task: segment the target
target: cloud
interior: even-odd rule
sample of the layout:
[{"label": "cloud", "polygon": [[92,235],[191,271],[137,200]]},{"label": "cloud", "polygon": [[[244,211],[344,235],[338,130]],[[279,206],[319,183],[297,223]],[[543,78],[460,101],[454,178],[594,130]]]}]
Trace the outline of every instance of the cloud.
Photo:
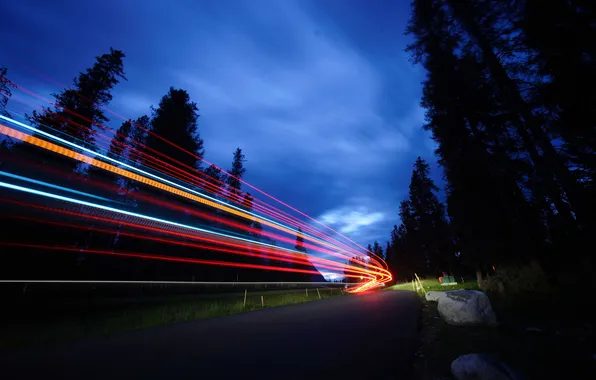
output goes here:
[{"label": "cloud", "polygon": [[424,124],[425,118],[425,110],[419,105],[417,100],[416,104],[413,104],[408,113],[402,118],[395,123],[399,125],[402,132],[409,137],[417,131],[419,131]]},{"label": "cloud", "polygon": [[[416,82],[416,86],[405,86],[399,93],[402,104],[395,104],[393,114],[387,114],[387,82],[387,73],[337,33],[314,33],[326,27],[317,23],[293,2],[274,2],[271,7],[252,7],[243,19],[226,24],[225,20],[209,30],[209,41],[200,41],[200,54],[187,56],[182,64],[169,67],[168,74],[179,86],[188,89],[193,99],[197,99],[201,111],[200,132],[205,141],[207,159],[227,168],[233,150],[240,145],[247,157],[247,180],[267,191],[280,189],[279,197],[311,215],[321,215],[323,223],[331,223],[340,231],[361,243],[386,238],[393,224],[397,222],[396,211],[401,195],[395,188],[403,186],[400,171],[405,167],[408,174],[421,145],[417,142],[425,111],[419,106],[418,89],[413,94],[408,89],[418,86],[419,80],[410,69],[402,71],[400,78]],[[393,188],[387,186],[394,184],[393,176],[401,181]]]},{"label": "cloud", "polygon": [[[12,90],[13,96],[9,98],[7,105],[7,109],[13,118],[20,121],[26,121],[25,115],[31,115],[33,110],[41,112],[44,107],[52,109],[53,107],[51,103],[54,99],[51,95],[53,91],[47,87],[36,85],[35,90],[30,93]],[[18,83],[22,85],[20,80]]]},{"label": "cloud", "polygon": [[387,235],[387,224],[393,215],[387,213],[387,208],[384,201],[372,198],[362,196],[360,197],[351,197],[341,204],[320,214],[317,219],[340,233],[345,235],[351,239],[364,246],[375,240],[383,241],[383,237]]},{"label": "cloud", "polygon": [[384,219],[384,214],[380,212],[371,212],[365,208],[360,207],[359,209],[348,208],[344,207],[344,208],[330,210],[319,217],[321,221],[332,227],[338,228],[340,233],[348,234],[356,232],[362,227],[369,226]]},{"label": "cloud", "polygon": [[120,108],[129,115],[139,115],[148,114],[149,111],[152,104],[156,104],[159,102],[157,100],[152,102],[148,97],[139,93],[128,92],[117,95],[114,100],[115,105]]},{"label": "cloud", "polygon": [[[225,168],[230,166],[234,149],[241,146],[247,158],[247,181],[308,214],[334,218],[337,227],[362,244],[386,238],[397,219],[397,207],[407,188],[415,156],[432,157],[432,144],[427,133],[419,130],[425,115],[419,104],[422,69],[410,66],[402,49],[407,44],[402,33],[409,11],[408,5],[392,1],[374,8],[357,4],[347,7],[341,2],[268,1],[234,2],[233,6],[220,1],[185,1],[147,7],[114,0],[96,6],[74,1],[55,9],[56,17],[50,24],[36,22],[31,32],[7,41],[9,54],[21,57],[26,62],[39,63],[39,69],[69,84],[73,74],[85,68],[110,45],[126,52],[125,68],[128,80],[115,87],[112,108],[132,119],[149,112],[149,105],[157,105],[170,86],[186,89],[200,109],[199,132],[205,142],[206,159]],[[73,24],[63,20],[76,20],[75,28],[83,29],[88,20],[81,21],[74,16],[82,12],[110,16],[110,28],[97,28],[84,36],[72,32]],[[26,21],[32,16],[15,5],[9,19]],[[58,59],[68,53],[68,46],[82,47],[72,59]],[[34,88],[26,82],[31,75],[23,75],[15,80]],[[117,128],[121,120],[111,116],[111,127]],[[64,28],[53,28],[54,21]]]},{"label": "cloud", "polygon": [[241,145],[247,152],[247,158],[255,165],[287,162],[291,165],[296,162],[309,167],[313,174],[346,175],[373,165],[383,165],[387,153],[410,149],[407,139],[400,129],[389,125],[376,108],[381,93],[382,77],[369,62],[346,44],[339,40],[315,35],[316,26],[306,14],[285,1],[283,6],[276,6],[276,33],[292,42],[296,53],[287,55],[271,52],[266,43],[262,44],[247,30],[220,30],[220,34],[212,33],[212,44],[203,48],[220,64],[216,67],[205,62],[205,54],[186,60],[187,66],[174,68],[169,71],[182,87],[188,88],[195,99],[199,99],[203,115],[201,132],[206,141],[207,157],[213,160],[228,159],[234,148]]}]

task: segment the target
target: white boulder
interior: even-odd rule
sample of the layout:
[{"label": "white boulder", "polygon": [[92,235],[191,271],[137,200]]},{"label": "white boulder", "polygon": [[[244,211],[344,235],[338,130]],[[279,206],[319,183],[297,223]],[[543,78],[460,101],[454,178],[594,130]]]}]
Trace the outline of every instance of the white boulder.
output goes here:
[{"label": "white boulder", "polygon": [[444,295],[438,298],[438,311],[443,320],[449,324],[466,326],[473,325],[496,325],[497,321],[496,316],[493,310],[488,297],[485,293],[473,290],[456,290],[443,293]]},{"label": "white boulder", "polygon": [[451,365],[451,371],[454,377],[459,380],[521,380],[521,376],[515,372],[504,363],[497,360],[493,356],[482,354],[466,354],[468,355],[463,355],[454,360]]},{"label": "white boulder", "polygon": [[445,292],[431,291],[430,291],[425,294],[425,298],[427,301],[436,302],[437,302],[439,298],[445,294]]}]

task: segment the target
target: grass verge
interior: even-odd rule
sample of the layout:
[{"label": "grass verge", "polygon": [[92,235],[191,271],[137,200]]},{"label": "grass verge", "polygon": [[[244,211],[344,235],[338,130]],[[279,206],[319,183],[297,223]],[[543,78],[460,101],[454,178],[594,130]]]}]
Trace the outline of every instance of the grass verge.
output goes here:
[{"label": "grass verge", "polygon": [[[478,290],[478,285],[476,281],[467,280],[462,283],[455,285],[442,286],[437,279],[425,279],[420,281],[426,291],[443,291],[465,289]],[[387,290],[408,290],[415,291],[415,283],[400,283],[387,288]]]},{"label": "grass verge", "polygon": [[[519,372],[525,379],[580,378],[582,373],[593,373],[596,362],[592,356],[596,351],[595,339],[596,333],[593,322],[580,318],[571,310],[572,305],[546,298],[503,298],[496,295],[490,295],[491,302],[500,323],[499,327],[467,327],[453,326],[445,323],[439,315],[436,302],[424,301],[423,292],[419,292],[423,302],[420,338],[420,344],[413,361],[413,379],[426,380],[453,379],[450,369],[451,362],[461,355],[472,353],[487,353],[495,356]],[[425,290],[479,289],[476,283],[466,283],[451,287],[443,287],[436,284],[437,280],[422,280]],[[412,284],[402,284],[392,288],[403,290],[407,289],[412,290]]]},{"label": "grass verge", "polygon": [[[129,300],[126,304],[111,305],[107,300],[96,300],[92,302],[80,300],[74,302],[53,304],[39,302],[15,305],[11,308],[12,312],[4,314],[0,326],[0,350],[7,350],[74,340],[127,331],[181,322],[193,321],[280,306],[320,300],[316,289],[308,289],[308,295],[305,290],[286,292],[268,292],[248,293],[245,307],[243,294],[233,297],[226,295],[221,298],[185,296],[181,298],[170,298]],[[339,289],[324,288],[319,290],[321,299],[343,295]]]}]

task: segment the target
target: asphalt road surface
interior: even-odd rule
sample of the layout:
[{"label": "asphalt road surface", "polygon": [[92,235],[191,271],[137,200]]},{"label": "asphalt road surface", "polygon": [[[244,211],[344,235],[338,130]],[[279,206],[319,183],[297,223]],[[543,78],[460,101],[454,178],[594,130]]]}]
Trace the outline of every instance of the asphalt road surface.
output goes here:
[{"label": "asphalt road surface", "polygon": [[420,301],[414,293],[403,291],[378,291],[365,294],[334,298],[194,322],[184,323],[119,334],[36,349],[27,349],[11,353],[4,353],[0,358],[0,377],[4,379],[227,379],[342,379],[403,379],[408,377],[408,363],[415,349]]}]

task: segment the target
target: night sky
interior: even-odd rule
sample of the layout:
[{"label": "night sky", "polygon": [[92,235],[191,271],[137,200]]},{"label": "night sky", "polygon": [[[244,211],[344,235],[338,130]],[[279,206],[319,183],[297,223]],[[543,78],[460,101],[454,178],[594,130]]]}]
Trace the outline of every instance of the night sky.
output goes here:
[{"label": "night sky", "polygon": [[[61,90],[61,86],[29,71],[30,67],[58,82],[69,85],[78,72],[92,65],[95,57],[115,48],[126,52],[125,69],[128,79],[116,87],[109,108],[132,119],[148,113],[171,86],[186,89],[200,109],[199,133],[205,142],[207,160],[229,169],[235,147],[241,147],[246,155],[247,181],[344,233],[364,245],[377,239],[384,244],[394,223],[399,225],[398,206],[407,192],[412,165],[418,155],[431,162],[433,179],[442,187],[441,174],[433,154],[433,143],[422,129],[425,111],[419,107],[423,69],[412,65],[404,49],[410,39],[403,35],[410,11],[409,2],[401,0],[324,0],[302,1],[280,0],[173,0],[169,1],[107,0],[98,2],[74,0],[20,0],[5,2],[2,7],[0,66],[7,66],[9,79],[44,96]],[[14,113],[30,111],[13,100],[8,106]],[[112,116],[111,127],[117,128],[122,121]]]}]

